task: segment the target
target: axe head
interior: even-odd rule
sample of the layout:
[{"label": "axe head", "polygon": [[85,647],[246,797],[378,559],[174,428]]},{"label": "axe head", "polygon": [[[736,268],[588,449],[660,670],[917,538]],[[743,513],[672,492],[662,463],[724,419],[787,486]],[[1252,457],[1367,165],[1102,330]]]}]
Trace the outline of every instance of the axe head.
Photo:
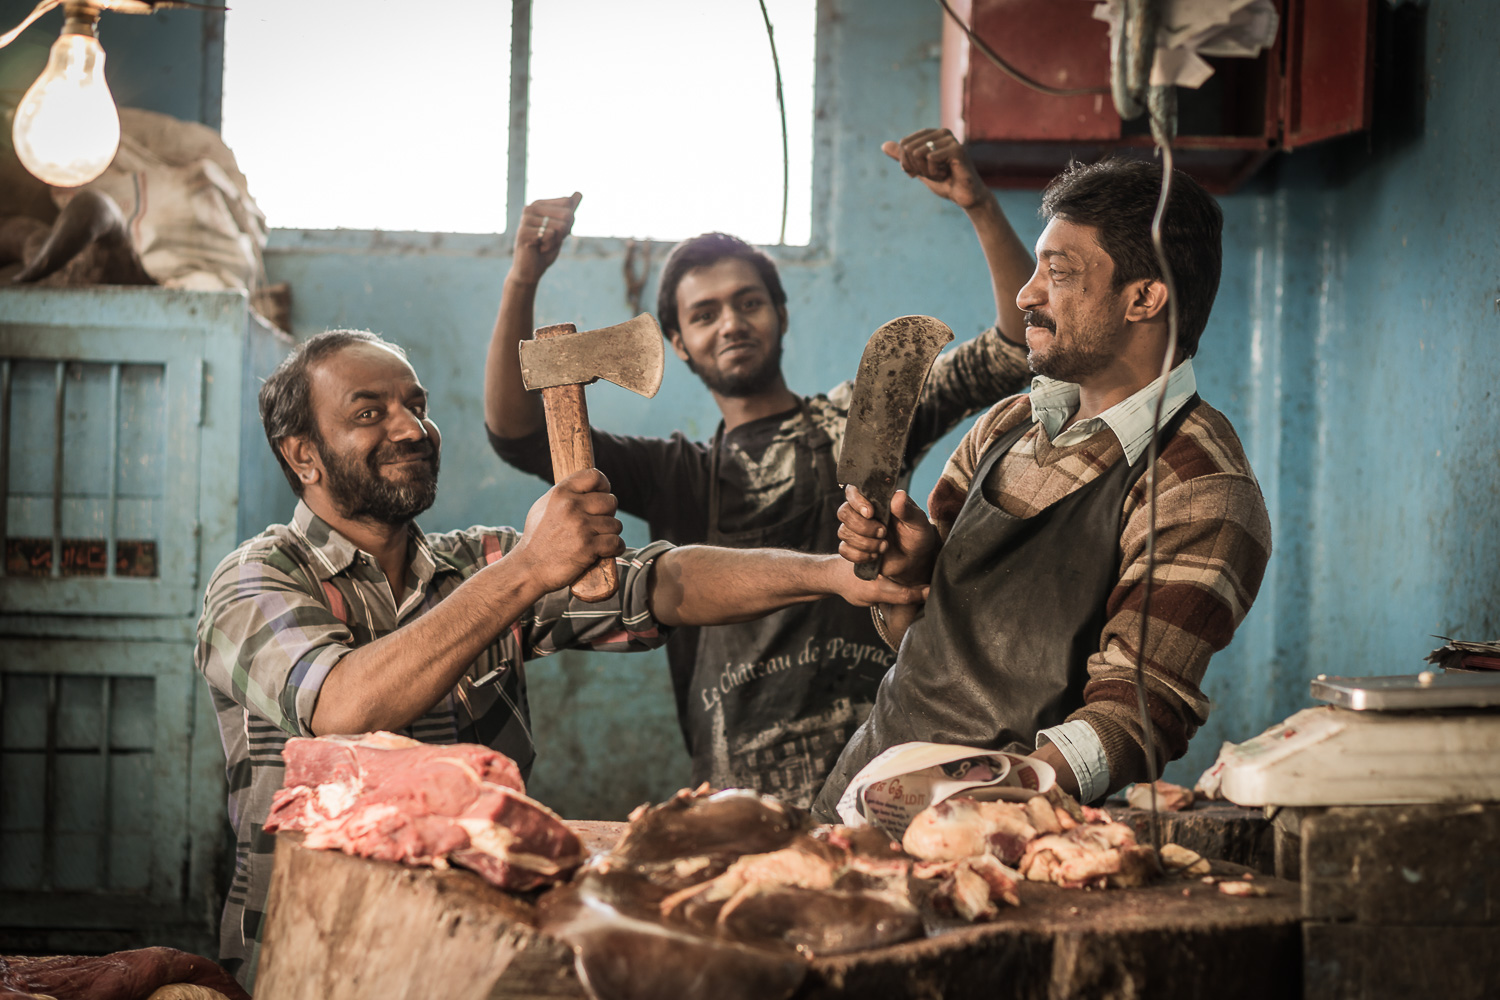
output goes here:
[{"label": "axe head", "polygon": [[528,390],[544,389],[562,385],[587,384],[601,378],[647,397],[655,396],[660,387],[664,366],[663,336],[653,316],[644,313],[624,323],[600,329],[579,332],[571,323],[537,329],[534,340],[519,342],[519,353],[523,383]]}]

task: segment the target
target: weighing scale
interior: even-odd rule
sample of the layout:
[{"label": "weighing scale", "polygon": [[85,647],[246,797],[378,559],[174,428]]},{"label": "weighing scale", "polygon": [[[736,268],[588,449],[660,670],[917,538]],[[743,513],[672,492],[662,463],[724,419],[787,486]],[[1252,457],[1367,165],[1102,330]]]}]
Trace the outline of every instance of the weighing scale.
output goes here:
[{"label": "weighing scale", "polygon": [[1224,745],[1214,766],[1199,780],[1199,789],[1243,806],[1328,806],[1500,801],[1500,673],[1441,673],[1425,671],[1415,675],[1351,678],[1321,675],[1311,683],[1311,697],[1328,704],[1303,710],[1245,743]]}]

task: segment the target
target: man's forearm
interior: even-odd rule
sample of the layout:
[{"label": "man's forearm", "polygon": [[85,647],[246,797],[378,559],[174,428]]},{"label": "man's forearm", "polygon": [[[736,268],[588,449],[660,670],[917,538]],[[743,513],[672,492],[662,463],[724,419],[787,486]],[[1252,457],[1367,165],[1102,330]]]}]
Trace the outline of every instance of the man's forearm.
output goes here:
[{"label": "man's forearm", "polygon": [[496,637],[531,609],[544,594],[521,560],[503,559],[473,576],[425,615],[372,643],[347,653],[332,669],[323,683],[310,724],[316,735],[398,729],[413,723],[454,688],[464,671]]},{"label": "man's forearm", "polygon": [[534,308],[537,283],[508,276],[505,282],[500,305],[486,360],[484,400],[486,424],[493,433],[503,438],[519,438],[534,432],[544,425],[544,417],[540,399],[523,386],[517,344],[531,335],[534,322]]},{"label": "man's forearm", "polygon": [[996,307],[996,325],[1005,338],[1017,344],[1025,344],[1024,314],[1016,306],[1017,293],[1030,279],[1034,266],[1032,255],[1014,231],[992,194],[965,211],[974,228],[989,270]]},{"label": "man's forearm", "polygon": [[733,549],[696,545],[676,548],[657,559],[652,586],[652,609],[658,621],[666,625],[710,625],[749,621],[782,607],[814,600],[840,592],[837,583],[842,559],[835,555],[822,556],[781,549]]}]

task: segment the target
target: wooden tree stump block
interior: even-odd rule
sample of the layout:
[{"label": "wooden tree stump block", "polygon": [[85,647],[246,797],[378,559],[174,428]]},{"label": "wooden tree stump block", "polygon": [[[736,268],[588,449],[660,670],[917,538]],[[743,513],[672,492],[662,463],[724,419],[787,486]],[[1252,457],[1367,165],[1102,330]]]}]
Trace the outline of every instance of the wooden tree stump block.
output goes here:
[{"label": "wooden tree stump block", "polygon": [[[1298,995],[1302,977],[1299,889],[1294,883],[1256,877],[1271,893],[1261,898],[1231,898],[1194,879],[1131,890],[1082,891],[1026,882],[1020,888],[1023,904],[987,925],[959,925],[927,939],[813,962],[797,1000],[1006,997],[1063,1000],[1070,998],[1256,998]],[[278,843],[256,992],[257,1000],[427,1000],[504,1000],[508,998],[584,998],[570,949],[538,930],[535,909],[530,899],[501,892],[467,871],[419,869],[302,848],[297,835],[281,835]],[[590,847],[608,847],[624,824],[574,824]]]},{"label": "wooden tree stump block", "polygon": [[[1220,801],[1200,801],[1186,811],[1159,813],[1162,842],[1178,844],[1205,857],[1244,866],[1264,874],[1276,874],[1275,857],[1275,838],[1272,821],[1264,816],[1264,809],[1243,807]],[[1112,818],[1131,827],[1140,843],[1151,843],[1150,811],[1130,808],[1118,798],[1105,804]]]}]

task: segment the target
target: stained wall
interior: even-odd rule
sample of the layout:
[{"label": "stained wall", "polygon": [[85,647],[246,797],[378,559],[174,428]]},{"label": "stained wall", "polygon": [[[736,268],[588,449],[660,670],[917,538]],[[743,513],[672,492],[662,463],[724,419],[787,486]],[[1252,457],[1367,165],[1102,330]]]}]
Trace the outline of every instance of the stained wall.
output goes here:
[{"label": "stained wall", "polygon": [[[1203,396],[1230,416],[1248,447],[1273,517],[1275,551],[1258,601],[1233,644],[1211,664],[1207,686],[1215,713],[1167,777],[1191,783],[1224,740],[1242,740],[1308,703],[1307,683],[1314,674],[1414,673],[1441,636],[1500,638],[1500,446],[1495,385],[1500,384],[1500,118],[1499,14],[1487,0],[1376,1],[1381,25],[1377,125],[1371,133],[1280,156],[1241,192],[1221,199],[1226,213],[1224,282],[1197,364]],[[877,146],[938,118],[938,7],[889,0],[825,0],[820,18],[818,194],[813,247],[779,254],[792,317],[784,367],[795,391],[816,393],[851,375],[865,337],[886,318],[915,311],[940,316],[965,338],[991,320],[987,275],[963,215],[902,176]],[[481,418],[481,365],[509,255],[503,238],[277,231],[267,257],[272,279],[291,282],[298,336],[337,326],[369,327],[403,343],[433,396],[446,447],[441,495],[422,523],[431,531],[479,522],[520,524],[542,485],[501,465],[486,448]],[[528,665],[540,758],[533,791],[569,817],[618,818],[637,802],[669,795],[688,777],[662,657],[567,653]],[[110,46],[115,92],[140,94],[142,105],[214,122],[217,116],[217,33],[188,11],[139,20],[176,23],[174,41],[139,30]],[[539,292],[537,323],[572,322],[585,329],[626,319],[622,243],[611,240],[574,240]],[[607,385],[589,389],[595,423],[625,433],[712,435],[718,415],[706,391],[672,358],[661,395],[649,402]],[[1035,192],[1003,192],[1000,200],[1027,243],[1038,235]],[[930,459],[916,477],[919,494],[931,485],[940,463]],[[639,522],[630,523],[630,541],[645,541]],[[0,86],[14,69],[0,64]]]}]

